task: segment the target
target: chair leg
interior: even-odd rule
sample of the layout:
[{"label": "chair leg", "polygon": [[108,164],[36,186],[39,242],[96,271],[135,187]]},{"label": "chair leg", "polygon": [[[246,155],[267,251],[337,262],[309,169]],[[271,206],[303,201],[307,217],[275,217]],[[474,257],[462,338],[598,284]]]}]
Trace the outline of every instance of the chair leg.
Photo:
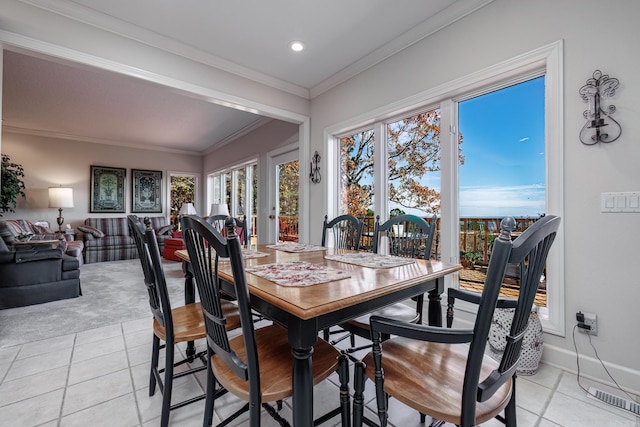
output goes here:
[{"label": "chair leg", "polygon": [[161,427],[168,427],[172,391],[174,360],[174,344],[167,342],[165,348],[165,368],[164,377],[163,398],[161,417]]},{"label": "chair leg", "polygon": [[388,400],[389,396],[384,392],[384,384],[383,375],[382,371],[375,370],[375,381],[376,399],[378,416],[380,421],[380,426],[383,427],[387,426],[388,416],[387,410],[388,406]]},{"label": "chair leg", "polygon": [[349,388],[349,359],[347,355],[343,353],[339,357],[339,362],[338,373],[340,384],[340,397],[341,419],[343,427],[350,427],[351,425],[350,403]]},{"label": "chair leg", "polygon": [[515,373],[512,378],[512,393],[508,404],[505,410],[505,425],[508,427],[516,427],[517,423],[516,416],[516,379],[517,375]]},{"label": "chair leg", "polygon": [[365,378],[365,366],[363,362],[357,361],[354,367],[354,385],[353,408],[353,427],[361,427],[363,423],[363,412],[364,410],[363,397]]},{"label": "chair leg", "polygon": [[149,396],[153,396],[155,393],[157,383],[155,371],[156,373],[158,369],[159,350],[160,346],[160,340],[154,333],[153,337],[152,348],[152,354],[150,372],[149,392]]},{"label": "chair leg", "polygon": [[213,417],[213,413],[215,400],[216,390],[216,381],[211,368],[211,359],[213,352],[207,345],[207,376],[206,395],[204,415],[203,427],[208,427],[212,425]]}]

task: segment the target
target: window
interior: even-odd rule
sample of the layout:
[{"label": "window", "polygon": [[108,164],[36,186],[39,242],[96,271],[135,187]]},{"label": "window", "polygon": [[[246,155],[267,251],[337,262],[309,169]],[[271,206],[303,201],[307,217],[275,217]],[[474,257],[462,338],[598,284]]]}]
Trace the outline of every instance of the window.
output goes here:
[{"label": "window", "polygon": [[[257,220],[257,161],[254,160],[208,175],[208,182],[207,207],[215,203],[220,203],[227,204],[230,212],[231,216],[244,219],[250,219],[249,224],[248,235],[252,241],[255,241]],[[207,216],[209,212],[208,207],[203,216]]]},{"label": "window", "polygon": [[[394,109],[418,112],[396,118],[393,111],[376,110],[377,117],[357,117],[353,122],[372,123],[365,131],[348,131],[348,122],[325,131],[330,136],[328,151],[333,157],[331,167],[336,173],[337,200],[327,202],[336,209],[333,215],[374,210],[382,218],[401,212],[420,214],[437,213],[439,230],[437,255],[447,262],[458,262],[463,254],[472,248],[483,256],[490,253],[491,237],[497,230],[501,218],[506,215],[522,217],[523,229],[545,212],[562,216],[562,150],[561,41],[422,94],[422,100],[415,96],[404,105],[394,102]],[[546,279],[547,287],[546,304],[540,311],[545,331],[564,335],[563,270],[562,266],[563,238],[561,229],[547,263]],[[517,127],[511,126],[517,109],[524,118]],[[482,206],[508,206],[506,211],[487,211]],[[496,168],[508,174],[489,180]],[[467,221],[465,217],[488,217],[482,221]],[[457,279],[451,278],[447,286],[458,286]],[[470,259],[479,254],[469,254]]]}]

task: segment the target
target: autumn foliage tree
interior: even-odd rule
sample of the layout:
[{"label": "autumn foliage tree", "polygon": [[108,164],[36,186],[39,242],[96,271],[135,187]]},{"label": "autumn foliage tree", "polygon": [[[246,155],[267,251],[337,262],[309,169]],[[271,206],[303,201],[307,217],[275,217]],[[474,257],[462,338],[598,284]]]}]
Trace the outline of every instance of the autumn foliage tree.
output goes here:
[{"label": "autumn foliage tree", "polygon": [[[426,213],[438,213],[440,209],[440,192],[421,183],[421,179],[428,173],[440,170],[441,153],[440,128],[440,111],[436,109],[403,119],[387,125],[387,154],[388,158],[387,173],[389,190],[388,194],[389,200],[403,207],[421,210]],[[358,216],[364,216],[373,204],[374,190],[373,186],[374,160],[374,132],[370,129],[341,139],[341,195],[342,211]],[[459,160],[463,165],[464,159],[460,151],[462,136],[458,140]]]},{"label": "autumn foliage tree", "polygon": [[299,180],[299,161],[290,161],[279,166],[279,207],[280,215],[293,216],[298,216],[298,202]]}]

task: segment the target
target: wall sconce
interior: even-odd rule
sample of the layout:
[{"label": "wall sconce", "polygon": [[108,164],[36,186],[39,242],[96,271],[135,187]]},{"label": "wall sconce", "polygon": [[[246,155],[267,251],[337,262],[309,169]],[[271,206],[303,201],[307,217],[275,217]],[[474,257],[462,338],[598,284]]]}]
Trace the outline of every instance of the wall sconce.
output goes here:
[{"label": "wall sconce", "polygon": [[320,183],[321,181],[321,177],[320,173],[319,162],[321,158],[317,150],[315,153],[310,164],[310,172],[309,176],[310,180],[314,183]]},{"label": "wall sconce", "polygon": [[588,79],[585,85],[580,88],[579,92],[584,102],[588,103],[588,109],[583,112],[583,116],[587,121],[580,132],[580,141],[586,145],[593,145],[599,142],[609,143],[618,139],[621,134],[621,125],[610,115],[616,111],[615,105],[611,104],[607,104],[606,100],[614,95],[619,86],[619,80],[615,78],[611,78],[599,70],[595,70],[592,78]]}]

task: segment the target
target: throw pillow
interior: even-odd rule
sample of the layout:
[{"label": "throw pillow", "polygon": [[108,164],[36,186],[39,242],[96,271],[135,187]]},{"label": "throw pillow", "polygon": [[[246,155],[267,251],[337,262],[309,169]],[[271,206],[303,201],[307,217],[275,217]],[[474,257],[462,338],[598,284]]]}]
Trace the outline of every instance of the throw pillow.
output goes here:
[{"label": "throw pillow", "polygon": [[159,235],[171,234],[174,228],[173,225],[167,225],[156,229],[156,234]]},{"label": "throw pillow", "polygon": [[50,234],[53,232],[47,228],[47,227],[36,224],[32,224],[32,227],[36,234]]},{"label": "throw pillow", "polygon": [[104,232],[94,227],[93,227],[85,225],[83,226],[78,226],[77,228],[81,231],[92,235],[97,238],[100,238],[105,236]]}]

